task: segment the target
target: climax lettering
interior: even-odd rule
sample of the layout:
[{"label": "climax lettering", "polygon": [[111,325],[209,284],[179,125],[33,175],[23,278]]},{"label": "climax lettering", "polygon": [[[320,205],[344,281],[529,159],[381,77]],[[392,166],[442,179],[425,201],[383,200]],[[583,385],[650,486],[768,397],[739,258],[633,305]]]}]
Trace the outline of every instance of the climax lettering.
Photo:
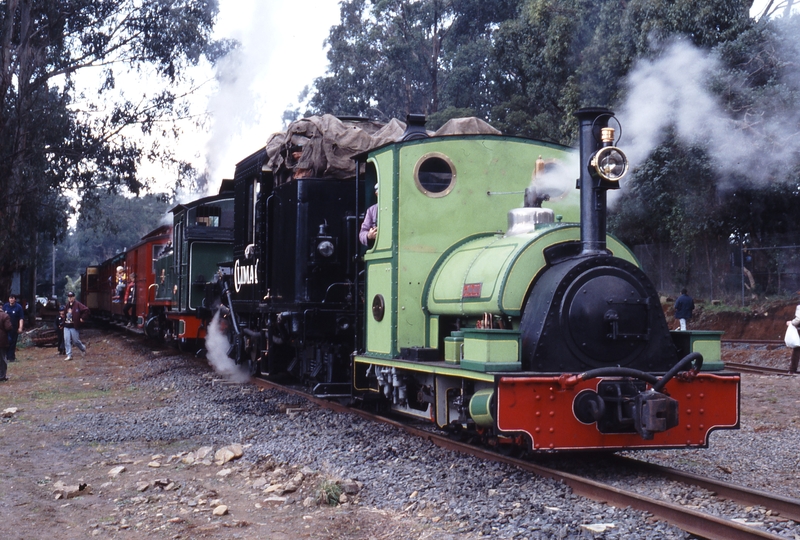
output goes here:
[{"label": "climax lettering", "polygon": [[258,284],[257,275],[257,268],[259,260],[257,258],[254,264],[240,265],[238,258],[235,262],[233,275],[234,279],[234,287],[236,292],[239,292],[243,285],[251,285]]}]

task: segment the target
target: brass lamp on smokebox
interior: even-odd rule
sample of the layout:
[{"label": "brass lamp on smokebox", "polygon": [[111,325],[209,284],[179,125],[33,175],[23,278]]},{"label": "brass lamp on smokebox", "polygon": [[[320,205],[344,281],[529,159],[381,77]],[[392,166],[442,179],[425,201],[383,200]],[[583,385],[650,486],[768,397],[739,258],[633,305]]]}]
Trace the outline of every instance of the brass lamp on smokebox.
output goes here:
[{"label": "brass lamp on smokebox", "polygon": [[589,164],[590,175],[600,180],[600,187],[611,189],[615,189],[619,188],[619,181],[624,177],[628,170],[628,160],[624,153],[618,148],[614,146],[614,129],[609,127],[601,129],[603,147],[596,152],[592,157]]}]

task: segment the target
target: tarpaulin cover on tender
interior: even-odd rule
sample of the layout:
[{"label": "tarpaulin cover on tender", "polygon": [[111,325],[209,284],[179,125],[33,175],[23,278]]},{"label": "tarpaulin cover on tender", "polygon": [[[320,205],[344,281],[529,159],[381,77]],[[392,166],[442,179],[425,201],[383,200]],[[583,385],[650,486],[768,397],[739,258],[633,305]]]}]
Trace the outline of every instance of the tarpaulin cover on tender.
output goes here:
[{"label": "tarpaulin cover on tender", "polygon": [[491,126],[486,122],[476,117],[465,117],[463,118],[455,118],[448,121],[434,133],[434,136],[460,135],[469,134],[486,134],[501,135],[501,132]]},{"label": "tarpaulin cover on tender", "polygon": [[[371,120],[352,119],[341,119],[329,114],[300,119],[291,123],[285,132],[273,134],[267,141],[268,168],[273,171],[275,183],[280,184],[295,178],[310,177],[348,178],[355,175],[355,163],[352,156],[383,145],[401,140],[407,124],[394,118],[385,125]],[[501,133],[476,117],[449,120],[434,136],[441,135]]]}]

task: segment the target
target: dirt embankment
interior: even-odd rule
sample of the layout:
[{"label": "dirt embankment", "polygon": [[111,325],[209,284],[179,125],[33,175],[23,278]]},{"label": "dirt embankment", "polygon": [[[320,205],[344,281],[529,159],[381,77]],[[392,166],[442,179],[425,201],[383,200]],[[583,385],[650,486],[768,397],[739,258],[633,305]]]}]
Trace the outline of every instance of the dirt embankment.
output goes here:
[{"label": "dirt embankment", "polygon": [[[716,330],[725,332],[723,336],[723,340],[783,340],[786,327],[786,321],[794,318],[797,303],[785,304],[771,304],[753,307],[745,311],[718,311],[698,302],[692,319],[689,324],[689,329],[700,330]],[[675,328],[679,324],[674,320],[672,303],[663,304],[670,328]]]}]

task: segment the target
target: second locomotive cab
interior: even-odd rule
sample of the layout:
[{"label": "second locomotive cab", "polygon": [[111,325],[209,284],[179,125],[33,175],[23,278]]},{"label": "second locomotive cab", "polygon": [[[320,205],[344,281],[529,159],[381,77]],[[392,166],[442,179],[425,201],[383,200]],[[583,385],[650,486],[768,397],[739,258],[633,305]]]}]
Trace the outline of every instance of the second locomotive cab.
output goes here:
[{"label": "second locomotive cab", "polygon": [[[555,187],[552,178],[571,164],[572,149],[533,140],[504,136],[476,119],[453,121],[434,134],[423,129],[424,120],[410,114],[408,125],[377,126],[355,120],[303,119],[278,140],[237,167],[234,257],[226,272],[223,312],[232,320],[236,360],[271,377],[289,375],[308,384],[317,395],[363,402],[434,423],[443,429],[468,430],[491,444],[523,445],[533,451],[705,447],[713,430],[738,428],[740,376],[722,369],[719,332],[669,331],[657,292],[630,250],[606,232],[606,195],[627,172],[627,158],[615,144],[615,115],[607,109],[583,109],[576,114],[580,127],[578,190],[573,169],[569,188]],[[376,203],[377,235],[367,248],[358,242],[358,229],[368,206]],[[350,168],[339,166],[350,142],[360,137],[363,147],[349,149]]]}]

